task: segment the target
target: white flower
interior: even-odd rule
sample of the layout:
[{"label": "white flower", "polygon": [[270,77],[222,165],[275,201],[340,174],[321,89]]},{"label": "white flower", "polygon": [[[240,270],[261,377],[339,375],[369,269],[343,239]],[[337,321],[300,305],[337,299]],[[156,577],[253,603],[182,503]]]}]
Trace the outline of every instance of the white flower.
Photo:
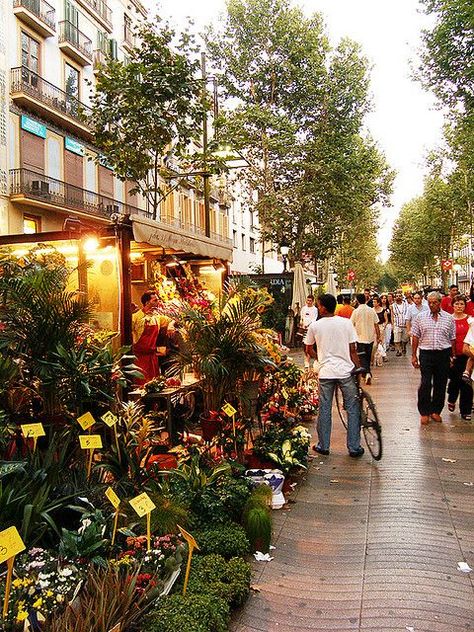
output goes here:
[{"label": "white flower", "polygon": [[65,568],[60,570],[59,570],[58,574],[61,576],[66,577],[68,577],[73,574],[73,571],[69,568]]},{"label": "white flower", "polygon": [[81,526],[78,530],[78,534],[80,534],[82,535],[86,529],[87,528],[92,524],[92,521],[90,519],[86,518],[81,521]]},{"label": "white flower", "polygon": [[48,579],[51,575],[51,573],[45,574],[47,573],[40,573],[39,572],[38,577],[40,580],[44,580]]},{"label": "white flower", "polygon": [[39,584],[41,589],[43,590],[49,586],[50,584],[50,582],[48,581],[41,581],[40,579]]}]

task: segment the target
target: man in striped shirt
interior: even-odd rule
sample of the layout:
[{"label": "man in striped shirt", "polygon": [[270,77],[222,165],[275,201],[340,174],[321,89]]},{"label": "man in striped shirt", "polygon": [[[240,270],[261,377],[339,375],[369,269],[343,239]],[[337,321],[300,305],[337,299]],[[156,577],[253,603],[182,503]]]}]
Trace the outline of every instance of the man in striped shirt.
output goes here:
[{"label": "man in striped shirt", "polygon": [[[453,316],[441,310],[441,295],[437,292],[431,292],[428,296],[429,311],[423,311],[414,318],[411,329],[412,337],[412,367],[421,369],[421,381],[418,393],[418,407],[421,425],[427,425],[430,419],[439,422],[443,421],[440,414],[444,406],[447,381],[451,357],[455,357],[456,353],[455,345],[456,331]],[[420,351],[418,362],[417,355],[418,347]]]},{"label": "man in striped shirt", "polygon": [[401,290],[397,290],[395,294],[395,301],[391,304],[393,333],[397,356],[405,355],[408,338],[407,329],[408,303],[403,300],[403,294]]}]

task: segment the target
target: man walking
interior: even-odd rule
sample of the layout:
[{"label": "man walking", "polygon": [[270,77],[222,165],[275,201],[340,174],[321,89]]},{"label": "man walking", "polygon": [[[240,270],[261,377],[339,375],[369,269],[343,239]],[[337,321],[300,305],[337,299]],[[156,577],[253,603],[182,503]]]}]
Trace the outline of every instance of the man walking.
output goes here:
[{"label": "man walking", "polygon": [[[300,318],[300,325],[306,332],[309,326],[312,322],[317,320],[318,316],[318,310],[314,303],[314,298],[312,295],[308,295],[305,306],[301,309]],[[310,356],[305,352],[305,368],[309,370],[310,362]]]},{"label": "man walking", "polygon": [[[423,311],[414,319],[411,330],[412,336],[412,367],[421,369],[421,381],[418,393],[418,408],[420,415],[420,422],[423,426],[429,423],[430,418],[438,423],[442,421],[440,414],[444,406],[446,389],[451,358],[456,356],[456,332],[454,319],[451,315],[441,309],[441,295],[437,292],[431,292],[428,296],[429,311]],[[418,347],[420,351],[418,362],[417,355]]]},{"label": "man walking", "polygon": [[417,291],[413,295],[413,303],[408,307],[406,325],[407,323],[407,335],[411,337],[411,329],[412,323],[414,319],[417,315],[423,311],[429,311],[428,303],[423,303],[423,297],[421,292]]},{"label": "man walking", "polygon": [[367,385],[371,384],[372,377],[370,368],[371,362],[373,345],[375,340],[379,343],[382,341],[378,316],[376,312],[365,303],[366,299],[364,294],[356,294],[356,308],[352,314],[350,319],[355,328],[357,336],[357,349],[361,357],[361,364],[364,368],[366,372],[365,382]]},{"label": "man walking", "polygon": [[[317,359],[320,365],[319,376],[319,394],[320,402],[317,428],[318,436],[318,444],[312,448],[320,454],[328,455],[330,450],[330,440],[332,425],[332,410],[333,394],[338,383],[343,393],[344,407],[348,414],[347,447],[351,457],[356,458],[364,455],[364,450],[360,444],[360,408],[357,391],[357,387],[351,372],[354,368],[359,366],[359,359],[356,348],[357,335],[350,320],[335,315],[336,299],[332,294],[323,294],[318,300],[319,309],[321,317],[318,321],[311,323],[304,341],[306,352],[312,357]],[[316,342],[317,352],[313,349]]]},{"label": "man walking", "polygon": [[408,340],[407,327],[408,305],[403,299],[403,294],[401,290],[397,290],[395,294],[395,300],[391,306],[392,314],[392,320],[394,340],[397,356],[406,355],[406,348]]},{"label": "man walking", "polygon": [[441,310],[445,311],[451,314],[455,311],[453,309],[452,302],[454,298],[459,292],[458,286],[456,284],[452,284],[449,288],[449,292],[448,295],[444,296],[441,301]]}]

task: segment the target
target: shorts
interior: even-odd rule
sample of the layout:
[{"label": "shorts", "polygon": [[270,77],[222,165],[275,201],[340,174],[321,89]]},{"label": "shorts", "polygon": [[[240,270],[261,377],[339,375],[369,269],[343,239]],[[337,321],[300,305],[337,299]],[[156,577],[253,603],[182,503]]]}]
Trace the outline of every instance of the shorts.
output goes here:
[{"label": "shorts", "polygon": [[407,333],[407,328],[405,327],[401,327],[394,325],[393,328],[394,343],[407,343],[409,339],[409,337]]}]

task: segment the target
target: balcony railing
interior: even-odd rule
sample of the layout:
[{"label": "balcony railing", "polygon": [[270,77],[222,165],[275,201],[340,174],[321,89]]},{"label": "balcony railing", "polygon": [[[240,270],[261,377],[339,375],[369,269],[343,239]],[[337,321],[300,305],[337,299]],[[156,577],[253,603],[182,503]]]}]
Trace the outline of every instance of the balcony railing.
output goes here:
[{"label": "balcony railing", "polygon": [[90,8],[101,18],[105,21],[110,28],[112,28],[112,11],[104,0],[80,0],[85,6]]},{"label": "balcony railing", "polygon": [[30,70],[24,66],[11,69],[11,83],[10,88],[12,96],[18,93],[22,93],[27,94],[61,114],[76,120],[87,126],[87,119],[91,114],[91,109],[73,96],[68,94]]},{"label": "balcony railing", "polygon": [[59,44],[67,42],[84,56],[92,62],[92,41],[73,24],[68,21],[63,21],[59,23],[60,30],[59,35]]},{"label": "balcony railing", "polygon": [[13,8],[24,8],[34,15],[54,31],[56,27],[55,24],[55,11],[54,7],[44,0],[13,0]]},{"label": "balcony railing", "polygon": [[124,215],[136,214],[146,216],[146,212],[123,203],[115,199],[106,197],[70,184],[27,169],[15,169],[10,171],[10,196],[17,196],[22,195],[31,200],[35,200],[62,209],[71,210],[102,218],[109,218],[114,213]]}]

